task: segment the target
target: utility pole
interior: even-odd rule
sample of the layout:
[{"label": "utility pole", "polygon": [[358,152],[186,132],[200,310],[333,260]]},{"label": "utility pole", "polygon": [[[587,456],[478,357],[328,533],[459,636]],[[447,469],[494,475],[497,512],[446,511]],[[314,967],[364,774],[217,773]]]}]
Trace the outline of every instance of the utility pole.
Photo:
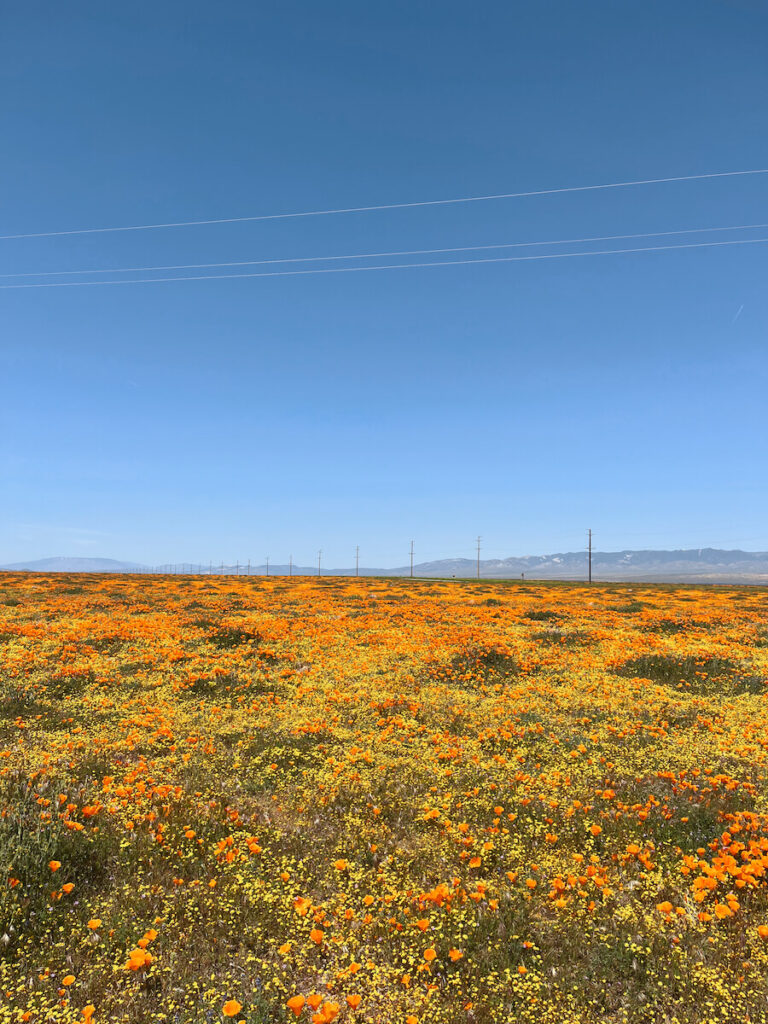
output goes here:
[{"label": "utility pole", "polygon": [[588,582],[591,583],[592,581],[592,531],[590,528],[588,531]]},{"label": "utility pole", "polygon": [[251,574],[251,561],[249,558],[247,566],[247,575],[250,576]]},{"label": "utility pole", "polygon": [[413,573],[414,559],[414,542],[412,539],[410,546],[410,578],[413,578],[414,572]]},{"label": "utility pole", "polygon": [[480,560],[481,540],[481,536],[478,535],[477,540],[477,578],[480,579]]},{"label": "utility pole", "polygon": [[359,545],[357,545],[356,548],[355,565],[356,569],[355,573],[356,577],[359,577]]},{"label": "utility pole", "polygon": [[322,549],[320,549],[318,553],[318,577],[320,577],[321,573],[321,565]]},{"label": "utility pole", "polygon": [[293,554],[289,555],[289,577],[292,577],[292,567],[293,569],[292,562],[292,555]]},{"label": "utility pole", "polygon": [[239,575],[239,559],[236,564],[236,575],[240,576]]},{"label": "utility pole", "polygon": [[266,576],[269,576],[269,556],[266,556]]}]

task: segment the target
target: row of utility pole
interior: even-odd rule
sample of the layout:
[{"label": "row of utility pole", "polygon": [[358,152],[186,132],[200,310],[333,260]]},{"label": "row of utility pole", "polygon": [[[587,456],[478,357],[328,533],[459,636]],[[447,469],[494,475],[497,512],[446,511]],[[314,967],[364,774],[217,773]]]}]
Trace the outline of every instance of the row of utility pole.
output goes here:
[{"label": "row of utility pole", "polygon": [[[587,558],[588,568],[588,582],[592,583],[592,529],[587,530],[588,537]],[[481,545],[482,537],[478,535],[476,542],[476,576],[479,580],[481,576]],[[192,563],[184,563],[180,565],[169,566],[167,570],[173,573],[192,571]],[[414,565],[415,543],[412,539],[410,543],[410,578],[414,578]],[[355,551],[355,577],[359,577],[360,571],[360,548],[357,544]],[[317,570],[318,577],[322,575],[322,548],[318,551]],[[289,557],[288,574],[292,578],[294,567],[292,553]],[[270,559],[267,555],[265,562],[265,575],[270,576]],[[251,560],[244,566],[247,575],[251,576]],[[238,560],[235,567],[236,575],[240,575],[240,564]],[[209,562],[209,575],[213,574],[213,563]],[[224,574],[224,562],[220,566],[220,574]],[[189,564],[189,571],[184,567]],[[526,577],[523,572],[520,578]],[[198,565],[198,571],[202,568]]]}]

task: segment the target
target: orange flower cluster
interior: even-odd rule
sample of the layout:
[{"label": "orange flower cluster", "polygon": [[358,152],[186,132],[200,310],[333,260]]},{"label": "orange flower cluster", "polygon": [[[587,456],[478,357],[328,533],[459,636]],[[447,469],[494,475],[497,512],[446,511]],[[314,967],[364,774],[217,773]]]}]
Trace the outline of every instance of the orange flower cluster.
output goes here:
[{"label": "orange flower cluster", "polygon": [[696,1024],[765,1019],[768,965],[768,607],[762,589],[576,585],[473,581],[33,576],[0,574],[0,851],[7,876],[0,889],[4,950],[0,963],[0,1024],[219,1020],[436,1024],[591,1024],[677,1019]]}]

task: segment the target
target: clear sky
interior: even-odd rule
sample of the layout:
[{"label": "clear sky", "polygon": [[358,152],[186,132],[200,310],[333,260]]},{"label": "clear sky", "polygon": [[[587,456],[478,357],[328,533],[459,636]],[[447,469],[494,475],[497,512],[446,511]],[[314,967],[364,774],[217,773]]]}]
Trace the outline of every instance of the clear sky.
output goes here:
[{"label": "clear sky", "polygon": [[[487,557],[579,549],[591,525],[598,549],[716,546],[768,549],[766,354],[768,245],[757,244],[573,259],[234,280],[0,291],[0,562],[55,555],[107,556],[147,562],[263,560],[311,563],[321,547],[325,565],[350,565],[356,543],[366,566],[404,564],[412,537],[418,559],[471,554],[478,533]],[[255,3],[144,2],[126,5],[29,1],[5,8],[0,57],[2,234],[227,217],[414,201],[768,167],[768,8],[758,0],[463,2],[410,0]],[[0,273],[188,264],[538,241],[768,222],[768,174],[447,206],[162,230],[0,241]],[[606,248],[606,242],[538,249],[538,253]],[[719,234],[719,239],[768,235],[765,230]],[[78,278],[3,278],[5,284]],[[707,234],[667,239],[671,243],[710,240]],[[664,241],[615,242],[619,248]]]}]

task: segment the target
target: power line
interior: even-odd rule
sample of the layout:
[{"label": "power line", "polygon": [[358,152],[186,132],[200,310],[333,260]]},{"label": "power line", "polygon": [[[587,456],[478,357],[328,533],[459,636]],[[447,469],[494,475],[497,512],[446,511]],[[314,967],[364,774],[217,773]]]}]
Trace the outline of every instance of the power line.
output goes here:
[{"label": "power line", "polygon": [[272,214],[134,225],[19,233],[0,236],[0,240],[133,231],[225,224],[381,211],[400,209],[457,204],[621,188],[635,186],[764,174],[768,172],[768,168],[722,172],[718,172],[577,186],[572,186],[447,199],[384,204]]},{"label": "power line", "polygon": [[430,261],[372,266],[338,267],[303,270],[293,270],[247,273],[113,280],[51,282],[24,284],[10,284],[0,285],[0,290],[104,286],[240,279],[364,272],[388,270],[498,263],[505,262],[522,262],[594,256],[612,255],[753,244],[768,242],[768,236],[751,239],[739,239],[714,242],[686,243],[630,248],[530,255],[443,261]]},{"label": "power line", "polygon": [[762,229],[768,227],[768,223],[750,224],[610,235],[606,236],[593,236],[537,241],[524,241],[465,246],[341,255],[258,259],[181,265],[162,265],[116,268],[99,268],[37,272],[1,273],[0,278],[41,277],[66,276],[92,274],[111,274],[217,268],[241,266],[320,262],[462,252],[523,247],[544,246],[658,237],[689,234]]}]

